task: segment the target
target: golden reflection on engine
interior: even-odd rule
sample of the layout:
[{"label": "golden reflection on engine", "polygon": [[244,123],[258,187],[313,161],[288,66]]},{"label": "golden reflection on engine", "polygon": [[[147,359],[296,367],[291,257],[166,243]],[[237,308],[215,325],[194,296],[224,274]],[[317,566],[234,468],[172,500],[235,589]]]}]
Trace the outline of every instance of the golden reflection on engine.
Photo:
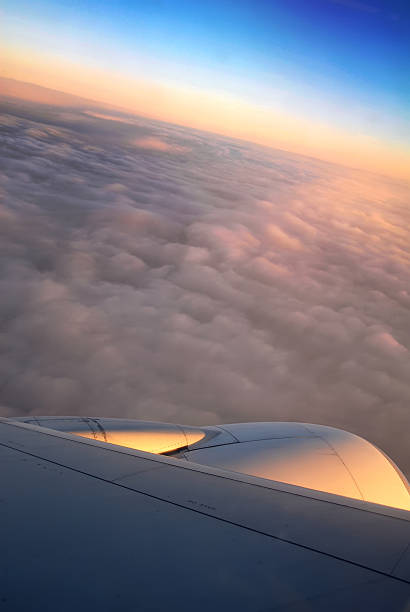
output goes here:
[{"label": "golden reflection on engine", "polygon": [[78,430],[70,432],[85,438],[97,440],[134,449],[157,454],[166,453],[179,450],[197,442],[205,437],[205,433],[198,429],[191,428],[165,427],[161,428],[157,426],[134,429],[126,428],[124,429],[112,428],[105,426],[91,432],[90,429]]}]

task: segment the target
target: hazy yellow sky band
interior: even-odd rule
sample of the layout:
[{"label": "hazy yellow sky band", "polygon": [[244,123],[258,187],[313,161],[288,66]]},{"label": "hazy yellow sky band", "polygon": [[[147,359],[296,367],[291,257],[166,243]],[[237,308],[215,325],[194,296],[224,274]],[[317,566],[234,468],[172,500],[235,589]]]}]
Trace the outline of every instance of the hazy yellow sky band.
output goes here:
[{"label": "hazy yellow sky band", "polygon": [[96,67],[74,64],[60,58],[51,58],[35,53],[3,46],[0,50],[2,58],[0,72],[1,76],[15,79],[98,101],[157,119],[246,140],[260,144],[320,158],[329,161],[365,169],[407,179],[410,177],[410,150],[360,134],[345,132],[307,119],[286,114],[281,111],[257,106],[229,96],[210,91],[191,89],[134,79],[120,72],[106,72]]}]

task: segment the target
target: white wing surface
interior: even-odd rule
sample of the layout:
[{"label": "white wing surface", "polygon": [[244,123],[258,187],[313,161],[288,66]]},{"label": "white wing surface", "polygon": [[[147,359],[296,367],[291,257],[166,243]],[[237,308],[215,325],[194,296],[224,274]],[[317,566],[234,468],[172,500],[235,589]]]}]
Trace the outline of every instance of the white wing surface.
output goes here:
[{"label": "white wing surface", "polygon": [[240,610],[252,612],[285,611],[408,611],[410,607],[410,512],[250,476],[84,438],[38,426],[0,419],[0,542],[0,611],[34,610],[60,612],[85,610],[114,611]]}]

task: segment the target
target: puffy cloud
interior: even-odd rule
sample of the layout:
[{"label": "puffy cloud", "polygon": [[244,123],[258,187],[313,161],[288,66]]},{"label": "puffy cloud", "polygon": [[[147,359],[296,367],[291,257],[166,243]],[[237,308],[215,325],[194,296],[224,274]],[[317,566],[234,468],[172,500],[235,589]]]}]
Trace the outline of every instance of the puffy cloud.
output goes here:
[{"label": "puffy cloud", "polygon": [[0,218],[1,335],[0,340],[0,399],[4,415],[41,414],[72,414],[118,416],[199,424],[259,420],[301,420],[343,427],[379,444],[409,474],[408,434],[410,425],[410,213],[407,205],[409,186],[404,183],[273,150],[152,121],[83,108],[53,108],[20,102],[11,114],[8,102],[1,123],[3,141]]}]

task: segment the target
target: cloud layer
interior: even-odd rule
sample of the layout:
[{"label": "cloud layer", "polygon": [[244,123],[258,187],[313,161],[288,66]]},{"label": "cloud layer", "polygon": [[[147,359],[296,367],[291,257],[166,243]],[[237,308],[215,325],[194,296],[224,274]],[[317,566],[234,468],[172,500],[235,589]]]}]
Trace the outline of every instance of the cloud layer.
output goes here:
[{"label": "cloud layer", "polygon": [[181,128],[91,108],[49,108],[24,102],[11,106],[3,100],[0,221],[1,277],[0,401],[4,416],[31,414],[72,414],[116,416],[197,424],[261,420],[301,420],[342,427],[370,439],[388,452],[409,475],[410,377],[410,221],[408,185],[302,157]]}]

